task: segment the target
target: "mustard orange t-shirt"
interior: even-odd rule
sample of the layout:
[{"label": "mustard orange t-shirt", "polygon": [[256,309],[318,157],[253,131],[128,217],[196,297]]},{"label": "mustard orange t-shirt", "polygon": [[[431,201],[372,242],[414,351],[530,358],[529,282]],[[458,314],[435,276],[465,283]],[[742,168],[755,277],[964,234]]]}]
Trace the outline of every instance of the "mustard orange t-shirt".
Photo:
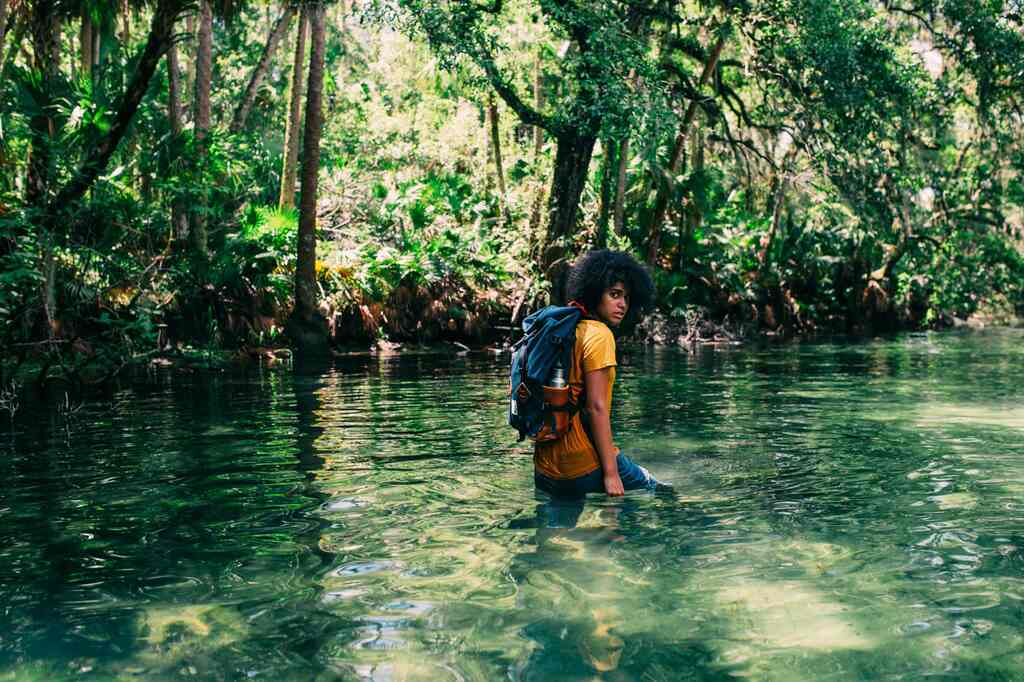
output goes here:
[{"label": "mustard orange t-shirt", "polygon": [[[588,474],[601,467],[599,457],[584,429],[580,413],[573,415],[570,427],[563,437],[555,441],[535,443],[534,463],[536,471],[553,479],[570,479]],[[576,326],[576,337],[568,379],[571,397],[575,401],[580,401],[584,388],[584,373],[611,367],[607,391],[607,405],[611,405],[616,363],[616,344],[611,330],[603,323],[597,320],[583,319]]]}]

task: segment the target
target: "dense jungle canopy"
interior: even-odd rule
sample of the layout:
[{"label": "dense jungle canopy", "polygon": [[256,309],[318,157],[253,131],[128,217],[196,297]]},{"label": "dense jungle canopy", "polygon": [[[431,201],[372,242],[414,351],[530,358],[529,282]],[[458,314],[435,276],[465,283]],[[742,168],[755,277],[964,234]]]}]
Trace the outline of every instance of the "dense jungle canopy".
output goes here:
[{"label": "dense jungle canopy", "polygon": [[454,340],[484,342],[504,334],[525,311],[559,295],[567,263],[586,249],[605,246],[630,250],[650,264],[658,286],[661,317],[690,325],[702,317],[775,334],[942,326],[979,314],[1003,320],[1024,310],[1024,258],[1021,247],[1024,153],[1024,9],[1016,0],[686,0],[350,0],[328,3],[156,0],[0,0],[0,345],[26,352],[133,355],[176,346],[256,347],[288,341],[309,353],[343,342]]}]

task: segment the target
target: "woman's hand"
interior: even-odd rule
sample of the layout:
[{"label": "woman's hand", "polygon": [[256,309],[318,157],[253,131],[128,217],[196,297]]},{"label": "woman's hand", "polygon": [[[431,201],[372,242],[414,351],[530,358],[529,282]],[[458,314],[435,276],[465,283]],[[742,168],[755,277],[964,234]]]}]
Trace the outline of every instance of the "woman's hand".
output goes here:
[{"label": "woman's hand", "polygon": [[612,497],[623,496],[625,491],[620,477],[617,472],[604,475],[604,487],[608,496]]}]

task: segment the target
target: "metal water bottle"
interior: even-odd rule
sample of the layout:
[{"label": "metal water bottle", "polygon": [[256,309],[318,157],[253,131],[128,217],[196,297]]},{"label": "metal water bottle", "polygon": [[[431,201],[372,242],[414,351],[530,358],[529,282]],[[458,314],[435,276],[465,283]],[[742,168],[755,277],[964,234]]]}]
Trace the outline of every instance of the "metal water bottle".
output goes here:
[{"label": "metal water bottle", "polygon": [[553,366],[548,386],[555,388],[565,388],[567,384],[566,381],[565,372],[561,362],[561,358],[557,358],[554,366]]},{"label": "metal water bottle", "polygon": [[560,438],[568,429],[570,424],[569,414],[567,410],[569,394],[565,371],[560,358],[557,358],[546,383],[543,388],[545,418],[543,427],[537,435],[536,440],[541,442]]}]

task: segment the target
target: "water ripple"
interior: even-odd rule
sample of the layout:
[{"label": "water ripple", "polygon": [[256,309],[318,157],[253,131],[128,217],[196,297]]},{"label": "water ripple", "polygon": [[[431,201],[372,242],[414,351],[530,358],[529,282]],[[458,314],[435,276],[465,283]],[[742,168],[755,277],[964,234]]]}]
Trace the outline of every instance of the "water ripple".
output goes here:
[{"label": "water ripple", "polygon": [[504,422],[504,360],[411,356],[385,360],[349,358],[319,373],[170,378],[156,385],[140,383],[85,406],[72,424],[42,406],[28,404],[11,443],[0,443],[0,676],[62,680],[86,674],[154,679],[260,677],[354,679],[670,679],[678,670],[700,679],[912,679],[938,675],[981,680],[1024,676],[1021,632],[1024,465],[1020,413],[1024,379],[1017,332],[975,336],[918,336],[864,344],[822,343],[686,354],[660,350],[637,354],[620,368],[613,413],[616,438],[626,451],[677,487],[677,499],[633,494],[617,501],[595,496],[580,507],[553,506],[533,495],[529,448],[517,444]]}]

